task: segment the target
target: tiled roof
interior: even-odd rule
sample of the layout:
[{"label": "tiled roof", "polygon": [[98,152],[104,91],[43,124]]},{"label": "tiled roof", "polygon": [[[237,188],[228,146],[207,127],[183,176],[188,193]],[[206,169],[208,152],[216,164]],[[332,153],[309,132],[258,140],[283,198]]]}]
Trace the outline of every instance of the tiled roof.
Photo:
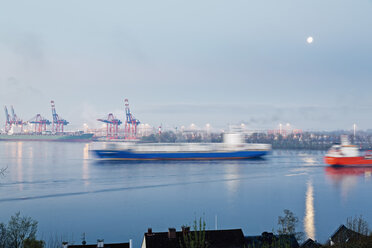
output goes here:
[{"label": "tiled roof", "polygon": [[[104,248],[129,248],[129,243],[116,243],[114,244],[104,244]],[[68,245],[68,248],[97,248],[97,244],[92,244],[94,245]]]},{"label": "tiled roof", "polygon": [[245,237],[246,245],[248,248],[256,248],[267,247],[271,245],[274,245],[280,247],[282,246],[290,248],[298,248],[299,246],[297,240],[294,235],[275,235],[272,233],[265,232],[261,234],[263,235],[257,236],[247,236]]},{"label": "tiled roof", "polygon": [[322,245],[315,241],[310,238],[306,240],[300,247],[301,248],[318,248],[322,246]]},{"label": "tiled roof", "polygon": [[332,242],[336,243],[343,243],[347,242],[351,239],[357,239],[363,237],[365,237],[365,235],[363,235],[350,229],[343,225],[341,225],[330,238]]},{"label": "tiled roof", "polygon": [[[245,243],[243,233],[241,229],[234,229],[230,230],[205,230],[205,238],[208,248],[243,248]],[[175,238],[169,238],[168,232],[152,232],[151,234],[145,233],[145,238],[146,248],[180,248],[180,243],[184,240],[182,232],[175,232]],[[189,232],[191,236],[195,234],[194,230]]]}]

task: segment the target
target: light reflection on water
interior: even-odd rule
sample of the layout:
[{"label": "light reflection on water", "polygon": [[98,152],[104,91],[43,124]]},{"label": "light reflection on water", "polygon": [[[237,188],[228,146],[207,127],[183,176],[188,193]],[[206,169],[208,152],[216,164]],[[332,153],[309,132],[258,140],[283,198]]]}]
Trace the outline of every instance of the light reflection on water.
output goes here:
[{"label": "light reflection on water", "polygon": [[343,201],[347,201],[350,194],[354,194],[355,190],[357,190],[358,186],[362,177],[366,183],[370,180],[372,171],[372,167],[326,167],[325,170],[328,179],[334,187],[338,188],[342,197]]},{"label": "light reflection on water", "polygon": [[226,173],[224,176],[224,177],[226,180],[226,186],[230,195],[234,196],[239,185],[239,180],[235,180],[233,179],[238,179],[239,174],[239,170],[238,165],[234,164],[232,166],[226,167]]},{"label": "light reflection on water", "polygon": [[304,227],[307,238],[312,238],[310,239],[316,240],[315,233],[316,232],[315,227],[315,220],[314,201],[314,191],[313,187],[312,182],[310,179],[307,183],[306,200],[306,205],[304,221]]},{"label": "light reflection on water", "polygon": [[93,244],[97,238],[103,238],[109,242],[121,242],[133,238],[138,247],[142,234],[150,225],[156,231],[165,231],[172,226],[177,228],[192,221],[196,217],[205,216],[208,228],[214,229],[216,214],[219,228],[242,228],[246,235],[254,235],[277,229],[276,221],[283,209],[291,209],[302,221],[301,226],[307,237],[324,241],[347,217],[362,214],[371,224],[372,214],[368,211],[372,206],[372,200],[366,197],[370,192],[372,185],[370,178],[371,170],[333,170],[323,164],[324,152],[314,151],[275,151],[264,160],[181,162],[109,163],[97,163],[88,151],[93,144],[34,142],[2,142],[0,146],[0,167],[9,166],[7,175],[0,181],[0,203],[3,210],[0,215],[0,221],[5,221],[18,210],[33,217],[39,221],[39,231],[46,235],[51,232],[78,236],[85,231]]},{"label": "light reflection on water", "polygon": [[84,185],[87,186],[89,185],[89,151],[89,145],[88,143],[84,145],[83,154],[82,174],[82,178],[84,182]]},{"label": "light reflection on water", "polygon": [[[19,182],[22,182],[23,180],[23,155],[22,150],[23,146],[23,142],[18,142],[14,144],[17,146],[15,150],[16,152],[17,170],[18,178],[17,178]],[[23,183],[19,184],[19,190],[22,191],[23,189]]]}]

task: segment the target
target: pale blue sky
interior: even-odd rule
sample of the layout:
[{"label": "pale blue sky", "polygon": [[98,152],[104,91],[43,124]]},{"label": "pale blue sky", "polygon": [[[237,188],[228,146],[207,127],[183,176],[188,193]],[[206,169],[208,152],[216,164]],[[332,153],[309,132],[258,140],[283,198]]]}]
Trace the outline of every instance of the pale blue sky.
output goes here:
[{"label": "pale blue sky", "polygon": [[[372,1],[368,0],[255,0],[155,1],[44,1],[35,0],[31,1],[1,1],[0,14],[0,105],[14,105],[18,114],[26,121],[38,112],[50,118],[50,100],[55,99],[58,113],[77,127],[85,122],[91,125],[111,111],[124,119],[124,98],[129,98],[134,114],[143,122],[157,126],[161,123],[171,126],[188,125],[192,123],[202,126],[206,124],[222,127],[230,123],[246,122],[252,128],[273,128],[280,122],[289,122],[301,129],[348,129],[355,122],[363,129],[372,128],[372,6]],[[308,36],[314,36],[313,44],[305,43]],[[4,123],[4,115],[0,114],[0,122]]]}]

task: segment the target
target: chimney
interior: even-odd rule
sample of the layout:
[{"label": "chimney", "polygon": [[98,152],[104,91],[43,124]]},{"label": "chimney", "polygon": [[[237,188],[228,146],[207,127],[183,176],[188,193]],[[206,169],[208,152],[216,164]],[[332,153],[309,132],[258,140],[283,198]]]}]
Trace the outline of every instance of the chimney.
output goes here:
[{"label": "chimney", "polygon": [[104,239],[98,239],[97,242],[97,248],[103,248],[104,246]]},{"label": "chimney", "polygon": [[147,234],[151,235],[152,233],[152,228],[148,228],[148,230]]},{"label": "chimney", "polygon": [[182,226],[182,231],[183,235],[185,235],[189,233],[190,231],[190,227],[188,226]]},{"label": "chimney", "polygon": [[62,242],[62,248],[68,248],[68,242]]},{"label": "chimney", "polygon": [[168,238],[171,239],[175,239],[176,237],[176,229],[174,228],[168,228]]}]

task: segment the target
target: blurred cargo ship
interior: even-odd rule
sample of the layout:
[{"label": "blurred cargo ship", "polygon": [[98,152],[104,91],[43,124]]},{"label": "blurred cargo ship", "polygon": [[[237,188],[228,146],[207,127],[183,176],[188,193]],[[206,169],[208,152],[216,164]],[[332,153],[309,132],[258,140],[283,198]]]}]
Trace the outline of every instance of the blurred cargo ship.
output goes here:
[{"label": "blurred cargo ship", "polygon": [[110,144],[110,147],[103,149],[91,150],[99,159],[106,160],[124,160],[128,161],[147,160],[210,160],[233,159],[239,159],[258,158],[267,154],[271,149],[271,145],[267,144],[250,144],[244,143],[242,136],[239,134],[224,134],[224,143],[124,143],[122,148],[117,144]]},{"label": "blurred cargo ship", "polygon": [[44,132],[42,133],[29,133],[7,134],[0,134],[0,141],[59,141],[80,142],[85,142],[92,141],[93,137],[93,134],[80,132],[57,133],[54,134],[50,132]]}]

